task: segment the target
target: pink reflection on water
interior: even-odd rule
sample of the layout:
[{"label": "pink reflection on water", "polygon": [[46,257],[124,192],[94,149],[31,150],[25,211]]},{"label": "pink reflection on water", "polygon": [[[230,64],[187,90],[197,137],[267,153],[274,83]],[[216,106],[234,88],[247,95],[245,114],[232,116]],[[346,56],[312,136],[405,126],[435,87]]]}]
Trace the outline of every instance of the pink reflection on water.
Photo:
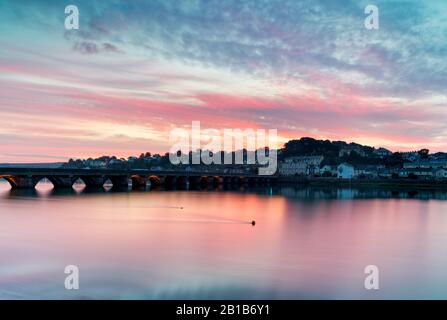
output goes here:
[{"label": "pink reflection on water", "polygon": [[38,195],[43,197],[48,196],[53,192],[54,186],[47,178],[44,178],[38,182],[35,187],[35,189]]},{"label": "pink reflection on water", "polygon": [[0,178],[0,196],[9,194],[11,189],[11,185],[5,180],[6,179]]},{"label": "pink reflection on water", "polygon": [[[57,197],[18,199],[11,198],[0,202],[0,255],[2,262],[0,285],[14,286],[20,281],[25,289],[15,289],[27,293],[31,276],[40,288],[45,283],[54,284],[54,288],[47,292],[39,291],[41,295],[67,295],[58,285],[63,267],[68,264],[77,264],[84,273],[85,295],[92,297],[177,297],[188,294],[197,295],[228,290],[236,294],[240,288],[246,289],[254,295],[259,294],[274,298],[349,297],[385,297],[431,295],[443,293],[441,286],[445,279],[447,229],[446,202],[392,199],[306,201],[278,196],[221,192],[164,192],[85,194],[78,197]],[[380,267],[383,287],[379,292],[366,292],[363,287],[363,269],[368,263]],[[100,290],[105,283],[111,285],[105,292]],[[256,220],[256,226],[249,225],[251,220]]]}]

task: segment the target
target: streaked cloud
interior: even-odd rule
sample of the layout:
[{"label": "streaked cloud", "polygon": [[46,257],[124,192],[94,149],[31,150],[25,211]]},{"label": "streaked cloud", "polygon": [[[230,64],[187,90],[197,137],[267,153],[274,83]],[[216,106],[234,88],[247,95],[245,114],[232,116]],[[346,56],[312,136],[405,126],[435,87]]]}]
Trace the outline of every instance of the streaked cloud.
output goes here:
[{"label": "streaked cloud", "polygon": [[0,129],[0,142],[5,146],[0,152],[0,162],[21,160],[12,154],[27,154],[24,150],[29,148],[36,161],[49,157],[70,157],[118,153],[123,156],[147,150],[161,152],[168,150],[167,140],[171,126],[185,126],[195,119],[210,127],[250,127],[277,128],[284,138],[297,138],[304,135],[340,140],[356,141],[399,150],[426,147],[435,150],[447,150],[446,113],[447,91],[447,3],[439,1],[375,1],[380,10],[380,30],[371,32],[363,27],[365,1],[226,0],[160,1],[72,1],[80,10],[80,30],[64,30],[64,6],[51,1],[0,2],[0,116],[5,120]]}]

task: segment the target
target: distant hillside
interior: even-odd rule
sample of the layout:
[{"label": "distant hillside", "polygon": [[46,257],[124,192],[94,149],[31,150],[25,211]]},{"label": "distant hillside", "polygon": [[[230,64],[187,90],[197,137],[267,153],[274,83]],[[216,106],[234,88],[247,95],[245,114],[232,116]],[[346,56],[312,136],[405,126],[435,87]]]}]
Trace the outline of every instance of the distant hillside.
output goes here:
[{"label": "distant hillside", "polygon": [[338,164],[342,162],[347,162],[355,164],[377,164],[380,162],[380,158],[374,153],[375,149],[369,146],[365,146],[355,143],[347,143],[343,141],[317,140],[313,138],[305,137],[298,140],[291,140],[286,143],[281,151],[281,158],[284,158],[294,156],[301,156],[324,155],[324,164]]}]

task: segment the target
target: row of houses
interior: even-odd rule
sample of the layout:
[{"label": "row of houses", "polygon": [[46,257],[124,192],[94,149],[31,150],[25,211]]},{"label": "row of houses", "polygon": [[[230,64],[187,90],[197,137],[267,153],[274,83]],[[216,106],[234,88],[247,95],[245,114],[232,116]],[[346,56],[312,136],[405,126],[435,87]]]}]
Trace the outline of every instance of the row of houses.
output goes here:
[{"label": "row of houses", "polygon": [[447,169],[442,167],[434,168],[386,168],[378,166],[377,167],[371,166],[354,166],[347,163],[343,163],[337,166],[337,177],[342,179],[365,178],[414,178],[437,179],[447,179]]},{"label": "row of houses", "polygon": [[422,160],[410,162],[405,162],[403,166],[407,169],[412,168],[427,168],[431,169],[436,168],[447,168],[447,160],[430,160],[426,159],[428,160]]},{"label": "row of houses", "polygon": [[416,162],[411,165],[406,165],[402,168],[386,168],[382,165],[354,165],[347,163],[343,163],[336,166],[326,165],[322,165],[324,158],[323,156],[303,156],[299,157],[291,157],[287,158],[279,164],[279,175],[286,176],[312,176],[316,175],[332,177],[336,177],[342,179],[369,178],[415,178],[438,179],[447,179],[447,162],[424,162],[424,166]]},{"label": "row of houses", "polygon": [[298,157],[289,157],[279,164],[279,174],[284,176],[305,175],[310,175],[319,173],[319,169],[321,164],[324,159],[324,156],[302,156]]},{"label": "row of houses", "polygon": [[[295,157],[289,157],[285,159],[279,165],[279,175],[284,176],[303,176],[322,175],[331,176],[350,177],[355,174],[355,168],[348,164],[344,164],[339,166],[322,165],[324,158],[323,156],[297,156]],[[362,170],[366,172],[367,168],[357,168],[357,171]],[[371,168],[371,170],[375,170],[378,168]]]}]

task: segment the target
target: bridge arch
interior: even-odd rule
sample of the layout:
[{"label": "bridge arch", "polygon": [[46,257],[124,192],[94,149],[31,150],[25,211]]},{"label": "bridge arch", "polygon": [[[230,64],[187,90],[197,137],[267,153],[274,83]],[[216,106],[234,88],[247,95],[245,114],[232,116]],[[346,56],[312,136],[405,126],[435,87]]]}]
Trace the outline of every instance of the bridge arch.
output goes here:
[{"label": "bridge arch", "polygon": [[104,180],[103,187],[105,191],[110,191],[114,186],[113,181],[109,178],[105,177],[107,178],[104,178]]},{"label": "bridge arch", "polygon": [[8,183],[12,189],[17,187],[17,178],[13,176],[9,175],[0,175],[0,179],[2,179]]},{"label": "bridge arch", "polygon": [[157,186],[162,184],[162,179],[156,175],[152,175],[148,177],[149,182],[150,180],[151,185]]},{"label": "bridge arch", "polygon": [[141,187],[145,187],[146,183],[146,178],[139,175],[132,175],[128,178],[131,180],[132,184],[132,189],[136,189]]},{"label": "bridge arch", "polygon": [[35,188],[54,189],[57,184],[54,178],[50,177],[42,176],[37,176],[33,178],[33,183]]},{"label": "bridge arch", "polygon": [[214,185],[218,185],[222,183],[223,181],[223,179],[219,176],[212,176],[211,178]]},{"label": "bridge arch", "polygon": [[80,177],[77,176],[72,178],[72,186],[75,187],[75,186],[78,187],[85,187],[86,185],[85,181]]}]

